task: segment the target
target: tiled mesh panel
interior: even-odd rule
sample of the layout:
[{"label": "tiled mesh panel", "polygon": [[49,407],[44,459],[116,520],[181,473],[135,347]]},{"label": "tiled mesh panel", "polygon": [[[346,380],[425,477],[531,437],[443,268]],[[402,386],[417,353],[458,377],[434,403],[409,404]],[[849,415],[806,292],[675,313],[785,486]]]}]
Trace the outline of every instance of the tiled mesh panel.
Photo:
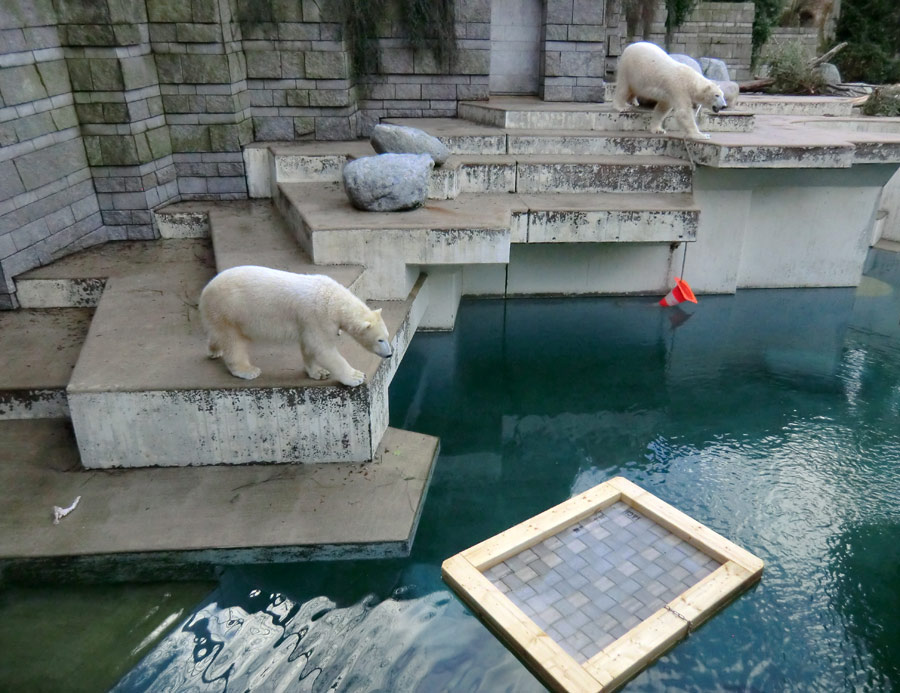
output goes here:
[{"label": "tiled mesh panel", "polygon": [[621,501],[495,566],[485,573],[486,577],[531,619],[581,664],[686,590],[717,569],[721,564]]}]

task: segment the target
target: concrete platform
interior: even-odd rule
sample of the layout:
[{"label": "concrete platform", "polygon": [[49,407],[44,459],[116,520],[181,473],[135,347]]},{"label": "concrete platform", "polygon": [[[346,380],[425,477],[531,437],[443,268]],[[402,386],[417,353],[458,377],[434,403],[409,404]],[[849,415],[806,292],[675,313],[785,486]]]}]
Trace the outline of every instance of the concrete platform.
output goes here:
[{"label": "concrete platform", "polygon": [[65,390],[87,334],[93,311],[87,308],[67,309],[24,309],[0,312],[0,419],[58,418],[68,416],[69,408]]},{"label": "concrete platform", "polygon": [[[210,575],[216,565],[247,563],[394,557],[409,555],[439,445],[436,438],[389,428],[373,462],[366,464],[250,466],[108,471],[84,471],[79,467],[77,449],[67,422],[60,420],[0,421],[0,489],[0,574],[11,580],[74,578],[80,580],[152,579],[163,577]],[[77,508],[57,525],[52,524],[52,506],[69,506],[77,495],[82,497]]]},{"label": "concrete platform", "polygon": [[253,350],[253,360],[264,372],[254,381],[241,380],[228,373],[221,361],[206,358],[205,340],[196,307],[201,289],[215,272],[201,263],[181,262],[157,267],[154,271],[110,279],[96,312],[90,331],[68,387],[69,405],[85,468],[216,464],[359,461],[370,460],[387,425],[387,387],[424,309],[415,292],[408,300],[381,304],[395,353],[393,359],[380,359],[344,336],[341,352],[355,366],[366,373],[367,383],[350,389],[332,380],[316,381],[305,376],[298,348],[262,346]]}]

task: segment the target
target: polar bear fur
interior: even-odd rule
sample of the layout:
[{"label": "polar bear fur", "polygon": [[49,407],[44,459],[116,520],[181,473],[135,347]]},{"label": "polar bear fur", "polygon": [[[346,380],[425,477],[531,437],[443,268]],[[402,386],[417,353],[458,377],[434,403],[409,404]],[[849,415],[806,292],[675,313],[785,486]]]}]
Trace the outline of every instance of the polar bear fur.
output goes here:
[{"label": "polar bear fur", "polygon": [[648,42],[639,42],[627,46],[619,59],[613,105],[620,112],[632,105],[636,105],[638,98],[656,101],[649,129],[654,133],[666,133],[662,126],[668,115],[673,112],[680,126],[691,137],[708,139],[709,135],[701,132],[695,122],[701,105],[717,112],[726,106],[724,95],[720,87],[688,66],[678,62],[657,46]]},{"label": "polar bear fur", "polygon": [[346,288],[324,275],[291,273],[258,266],[240,266],[223,271],[211,280],[201,293],[199,304],[200,316],[208,338],[208,357],[213,358],[223,357],[228,370],[235,376],[247,379],[257,378],[261,371],[249,361],[250,342],[299,343],[307,375],[314,379],[325,379],[332,375],[344,385],[357,386],[364,382],[364,374],[350,365],[337,350],[338,336],[343,329],[365,348],[384,358],[392,356],[388,333],[380,309],[372,310]]}]

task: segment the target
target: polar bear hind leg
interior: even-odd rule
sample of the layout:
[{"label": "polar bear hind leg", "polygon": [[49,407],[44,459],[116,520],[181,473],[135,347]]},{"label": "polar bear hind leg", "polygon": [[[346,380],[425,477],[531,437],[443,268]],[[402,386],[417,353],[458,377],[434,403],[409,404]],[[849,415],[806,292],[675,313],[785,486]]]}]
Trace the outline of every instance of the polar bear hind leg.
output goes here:
[{"label": "polar bear hind leg", "polygon": [[628,109],[629,105],[636,101],[636,96],[631,90],[624,75],[620,75],[617,79],[615,92],[613,100],[613,105],[616,110],[620,112]]}]

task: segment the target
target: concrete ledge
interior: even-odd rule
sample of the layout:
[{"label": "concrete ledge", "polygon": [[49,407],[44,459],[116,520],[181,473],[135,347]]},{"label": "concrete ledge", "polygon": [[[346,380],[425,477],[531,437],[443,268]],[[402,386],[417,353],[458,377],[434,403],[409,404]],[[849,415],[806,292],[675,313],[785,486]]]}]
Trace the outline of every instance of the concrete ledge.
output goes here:
[{"label": "concrete ledge", "polygon": [[[218,565],[292,561],[403,557],[409,555],[438,449],[437,438],[389,428],[371,463],[361,464],[209,467],[92,472],[79,468],[77,449],[66,422],[58,420],[0,422],[0,487],[5,488],[0,504],[0,569],[8,580],[60,579],[89,580],[149,579],[211,575]],[[70,505],[76,496],[82,496],[78,507],[57,525],[52,524],[52,507]]]},{"label": "concrete ledge", "polygon": [[68,416],[69,410],[65,389],[88,331],[93,310],[79,308],[64,310],[22,310],[0,312],[0,419],[63,418]]},{"label": "concrete ledge", "polygon": [[516,193],[627,193],[636,192],[681,193],[690,192],[692,184],[691,166],[682,160],[666,157],[586,157],[547,155],[531,155],[517,158],[517,168]]}]

